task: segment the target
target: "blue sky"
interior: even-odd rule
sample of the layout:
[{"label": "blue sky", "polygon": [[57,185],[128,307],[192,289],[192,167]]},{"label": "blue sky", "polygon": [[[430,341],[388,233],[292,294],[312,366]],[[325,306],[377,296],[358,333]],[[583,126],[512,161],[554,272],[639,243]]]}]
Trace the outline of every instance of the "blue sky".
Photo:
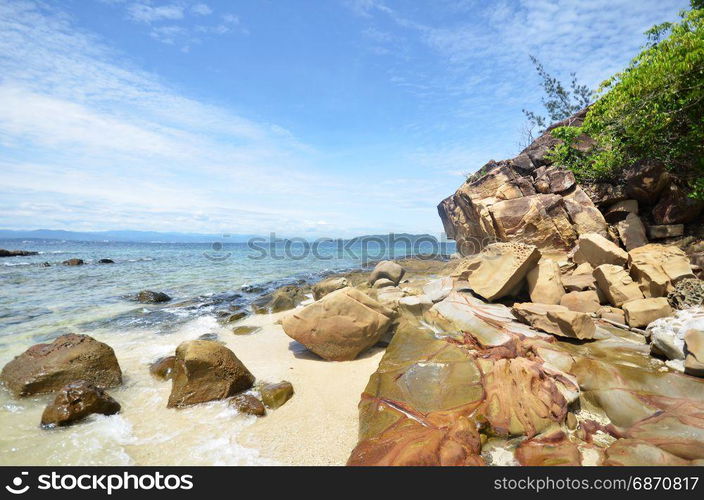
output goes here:
[{"label": "blue sky", "polygon": [[459,186],[464,176],[490,160],[510,157],[520,151],[522,108],[539,109],[540,89],[527,55],[535,54],[551,72],[564,75],[575,70],[582,81],[593,87],[626,64],[644,41],[643,31],[655,23],[675,19],[687,0],[533,0],[517,1],[265,0],[231,1],[66,0],[59,2],[0,0],[0,228],[91,230],[128,229],[213,233],[246,233],[335,237],[387,232],[441,232],[435,205]]}]

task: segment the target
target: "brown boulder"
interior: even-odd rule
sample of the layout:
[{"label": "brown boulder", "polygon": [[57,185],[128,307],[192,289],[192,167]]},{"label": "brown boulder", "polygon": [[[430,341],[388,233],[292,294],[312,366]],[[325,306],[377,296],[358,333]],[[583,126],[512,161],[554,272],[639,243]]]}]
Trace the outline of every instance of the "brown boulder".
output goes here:
[{"label": "brown boulder", "polygon": [[359,353],[375,344],[390,326],[394,313],[376,301],[357,289],[349,287],[331,293],[314,303],[285,317],[282,321],[283,329],[288,336],[299,342],[315,353],[327,360],[339,361],[355,359]]},{"label": "brown boulder", "polygon": [[262,384],[259,388],[264,405],[268,408],[272,409],[276,409],[284,405],[294,394],[294,389],[292,384],[286,380],[278,383],[272,383]]},{"label": "brown boulder", "polygon": [[254,377],[231,350],[218,342],[203,340],[194,340],[181,343],[176,350],[176,356],[172,378],[172,388],[168,403],[168,408],[183,407],[209,401],[225,399],[235,394],[251,388],[254,382]]},{"label": "brown boulder", "polygon": [[171,297],[166,294],[162,292],[157,292],[149,290],[143,290],[138,293],[136,297],[137,301],[141,303],[154,304],[167,302],[171,300]]},{"label": "brown boulder", "polygon": [[651,322],[663,317],[671,316],[673,311],[665,297],[648,298],[632,300],[624,303],[622,307],[624,311],[627,324],[632,327],[639,328],[646,328]]},{"label": "brown boulder", "polygon": [[305,291],[297,285],[287,285],[278,289],[271,293],[262,296],[256,299],[252,303],[252,307],[255,313],[262,314],[275,313],[295,308],[301,302],[306,299]]},{"label": "brown boulder", "polygon": [[627,250],[631,250],[648,244],[645,227],[639,216],[635,214],[631,213],[623,220],[617,223],[616,227],[621,241]]},{"label": "brown boulder", "polygon": [[609,302],[616,307],[620,307],[627,301],[644,298],[643,294],[637,283],[635,283],[626,271],[620,266],[609,264],[603,264],[595,269],[594,274],[598,287],[604,294]]},{"label": "brown boulder", "polygon": [[79,266],[84,265],[84,261],[82,259],[74,258],[62,262],[63,265],[70,266]]},{"label": "brown boulder", "polygon": [[68,334],[59,337],[49,344],[36,344],[22,354],[16,357],[3,368],[0,378],[15,396],[25,396],[56,391],[76,380],[83,380],[102,388],[113,387],[122,384],[122,373],[112,348],[86,335]]},{"label": "brown boulder", "polygon": [[654,297],[663,296],[673,289],[673,285],[682,279],[694,277],[689,260],[685,252],[676,247],[657,244],[649,244],[629,251],[629,265],[632,278],[637,281],[646,295]]},{"label": "brown boulder", "polygon": [[602,306],[597,312],[597,316],[606,320],[608,320],[624,325],[626,324],[625,315],[622,309],[617,308],[608,306]]},{"label": "brown boulder", "polygon": [[163,380],[167,380],[171,379],[172,374],[175,362],[175,356],[168,356],[157,359],[154,363],[153,362],[150,366],[149,370],[152,376],[158,379]]},{"label": "brown boulder", "polygon": [[684,224],[673,224],[669,225],[651,225],[647,228],[648,232],[648,237],[651,239],[663,239],[681,236],[684,234]]},{"label": "brown boulder", "polygon": [[266,415],[266,408],[262,402],[254,396],[250,394],[238,394],[229,401],[229,405],[235,408],[240,413],[257,416],[262,416]]},{"label": "brown boulder", "polygon": [[686,223],[697,221],[704,207],[704,201],[698,200],[691,198],[686,190],[672,183],[665,191],[662,195],[659,202],[653,209],[652,213],[654,222],[659,225]]},{"label": "brown boulder", "polygon": [[593,290],[587,290],[585,291],[581,291],[571,292],[563,295],[559,303],[562,306],[567,308],[572,311],[587,313],[597,312],[601,307],[597,292]]},{"label": "brown boulder", "polygon": [[565,292],[561,279],[560,265],[552,259],[543,258],[538,263],[536,267],[529,271],[526,277],[531,301],[538,303],[551,304],[559,304],[561,299]]},{"label": "brown boulder", "polygon": [[535,170],[535,175],[534,186],[537,192],[546,194],[549,193],[561,193],[571,188],[576,183],[574,175],[571,171],[555,166],[541,167]]},{"label": "brown boulder", "polygon": [[576,263],[588,262],[591,266],[595,268],[603,264],[611,264],[623,266],[628,262],[628,253],[618,246],[601,235],[594,233],[581,234],[578,241],[578,248],[574,258]]},{"label": "brown boulder", "polygon": [[398,285],[405,274],[405,269],[395,262],[386,260],[378,263],[375,267],[370,275],[369,282],[370,284],[374,284],[378,279],[387,279],[393,282],[394,285]]},{"label": "brown boulder", "polygon": [[473,291],[488,301],[493,301],[504,297],[517,288],[530,270],[536,265],[540,258],[540,252],[535,246],[518,243],[495,243],[485,248],[480,254],[463,260],[455,269],[453,276],[468,283]]},{"label": "brown boulder", "polygon": [[54,400],[44,410],[41,420],[41,425],[45,427],[66,426],[93,414],[111,415],[119,412],[121,408],[120,404],[98,387],[82,380],[77,380],[63,387],[57,394]]},{"label": "brown boulder", "polygon": [[685,372],[693,376],[704,377],[704,330],[689,329],[684,333],[685,353]]},{"label": "brown boulder", "polygon": [[519,320],[539,330],[559,336],[564,337],[582,339],[590,339],[594,337],[596,330],[593,320],[585,313],[572,311],[560,305],[537,304],[531,303],[518,303],[513,306],[512,312]]},{"label": "brown boulder", "polygon": [[318,300],[324,296],[336,290],[349,286],[347,279],[343,277],[338,277],[336,278],[330,278],[322,281],[314,285],[312,288],[313,295],[315,300]]},{"label": "brown boulder", "polygon": [[661,194],[666,187],[669,181],[669,176],[663,163],[658,161],[642,161],[625,170],[624,174],[625,184],[625,190],[628,196],[645,204],[652,205],[660,198]]}]

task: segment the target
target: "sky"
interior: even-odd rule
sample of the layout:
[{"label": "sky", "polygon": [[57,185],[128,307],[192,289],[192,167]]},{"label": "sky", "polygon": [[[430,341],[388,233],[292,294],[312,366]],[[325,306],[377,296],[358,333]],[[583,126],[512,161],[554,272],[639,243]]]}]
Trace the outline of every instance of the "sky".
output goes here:
[{"label": "sky", "polygon": [[337,237],[394,232],[439,234],[442,228],[435,206],[459,187],[465,176],[489,161],[512,157],[521,150],[522,109],[540,110],[540,82],[529,60],[530,53],[543,62],[547,70],[566,78],[571,71],[592,88],[626,65],[644,43],[643,32],[653,24],[675,19],[687,0],[477,0],[195,0],[66,0],[60,1],[0,0],[0,229],[140,230],[317,237]]}]

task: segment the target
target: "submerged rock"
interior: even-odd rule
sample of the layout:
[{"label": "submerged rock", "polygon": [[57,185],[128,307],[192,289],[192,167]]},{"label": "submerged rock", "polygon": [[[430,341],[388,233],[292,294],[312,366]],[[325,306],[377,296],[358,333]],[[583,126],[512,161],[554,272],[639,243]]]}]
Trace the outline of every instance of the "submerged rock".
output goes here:
[{"label": "submerged rock", "polygon": [[86,335],[68,334],[59,337],[49,344],[38,344],[31,347],[22,354],[16,357],[3,368],[0,378],[15,396],[26,396],[57,391],[74,380],[82,380],[102,388],[114,387],[122,384],[122,373],[114,352],[111,347]]},{"label": "submerged rock", "polygon": [[84,261],[82,259],[74,258],[73,259],[69,259],[62,262],[63,265],[68,266],[79,266],[84,265]]},{"label": "submerged rock", "polygon": [[230,349],[217,342],[202,340],[194,340],[181,343],[176,350],[174,366],[172,377],[172,388],[168,403],[169,408],[187,406],[209,401],[225,399],[233,395],[251,388],[254,382],[254,377]]},{"label": "submerged rock", "polygon": [[170,301],[171,297],[166,294],[162,292],[157,292],[149,290],[143,290],[138,293],[136,297],[137,301],[141,303],[152,304],[162,303]]},{"label": "submerged rock", "polygon": [[34,251],[20,250],[12,250],[0,249],[0,257],[4,257],[25,256],[29,256],[38,255],[38,252]]},{"label": "submerged rock", "polygon": [[239,394],[230,399],[229,405],[235,408],[240,413],[257,416],[262,416],[266,415],[266,407],[261,401],[251,394]]},{"label": "submerged rock", "polygon": [[104,258],[98,261],[99,264],[113,264],[115,263],[112,259]]},{"label": "submerged rock", "polygon": [[42,415],[41,424],[44,427],[66,426],[85,418],[92,414],[112,415],[118,413],[121,408],[120,404],[111,397],[104,391],[94,385],[79,379],[63,387],[58,393],[53,401],[47,405]]},{"label": "submerged rock", "polygon": [[332,292],[321,299],[283,318],[282,325],[286,334],[326,360],[335,361],[352,360],[360,353],[375,344],[390,326],[394,313],[375,300],[355,288],[349,287]]},{"label": "submerged rock", "polygon": [[149,370],[151,375],[158,379],[163,380],[171,380],[175,362],[175,356],[166,356],[158,359],[150,365]]},{"label": "submerged rock", "polygon": [[264,405],[270,409],[276,409],[284,405],[294,394],[294,389],[292,384],[286,380],[278,383],[270,383],[262,384],[259,388]]}]

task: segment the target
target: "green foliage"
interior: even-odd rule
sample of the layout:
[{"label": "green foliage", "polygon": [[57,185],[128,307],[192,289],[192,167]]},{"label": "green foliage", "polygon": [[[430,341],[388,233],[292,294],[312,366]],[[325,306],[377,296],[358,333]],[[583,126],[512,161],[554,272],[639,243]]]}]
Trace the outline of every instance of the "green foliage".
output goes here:
[{"label": "green foliage", "polygon": [[[704,8],[682,12],[682,20],[678,23],[661,24],[648,31],[649,43],[625,70],[604,82],[599,91],[601,96],[591,107],[582,128],[556,129],[553,134],[565,142],[551,152],[553,160],[573,170],[579,179],[604,180],[617,178],[622,169],[644,158],[663,161],[671,171],[690,182],[694,196],[704,197]],[[583,133],[595,140],[595,145],[587,153],[576,149],[576,139]]]},{"label": "green foliage", "polygon": [[546,117],[525,109],[522,110],[528,120],[530,133],[536,126],[541,134],[549,124],[569,117],[590,104],[593,93],[586,85],[579,84],[575,73],[570,73],[570,83],[565,85],[557,78],[547,72],[541,62],[531,54],[530,58],[542,80],[541,86],[546,94],[541,100],[548,116]]}]

